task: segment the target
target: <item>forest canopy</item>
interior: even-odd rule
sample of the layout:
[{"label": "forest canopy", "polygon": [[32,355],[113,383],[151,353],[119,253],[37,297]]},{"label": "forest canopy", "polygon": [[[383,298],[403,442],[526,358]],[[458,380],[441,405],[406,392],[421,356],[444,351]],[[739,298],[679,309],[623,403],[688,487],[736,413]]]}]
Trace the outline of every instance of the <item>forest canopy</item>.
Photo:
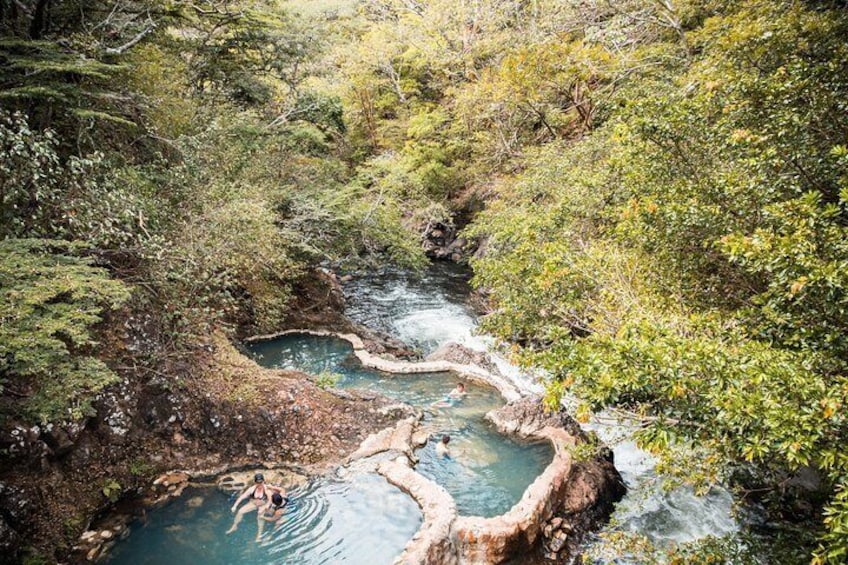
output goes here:
[{"label": "forest canopy", "polygon": [[[841,563],[848,559],[848,146],[848,10],[839,0],[485,0],[387,0],[284,2],[271,0],[125,1],[0,0],[0,387],[0,414],[5,421],[43,422],[84,417],[96,393],[133,371],[156,371],[218,330],[277,329],[291,309],[298,283],[319,265],[381,264],[422,265],[421,230],[437,222],[454,227],[477,246],[473,280],[491,303],[484,329],[512,346],[517,360],[546,371],[549,404],[576,398],[581,419],[603,409],[625,410],[639,420],[638,443],[656,455],[663,475],[706,492],[714,484],[733,485],[741,500],[764,505],[771,527],[763,535],[642,555],[642,559],[755,561],[757,551],[794,562]],[[800,473],[813,473],[820,484],[812,492],[797,485]],[[118,316],[130,321],[119,336],[110,321]],[[117,341],[132,344],[116,354],[104,345]]]}]

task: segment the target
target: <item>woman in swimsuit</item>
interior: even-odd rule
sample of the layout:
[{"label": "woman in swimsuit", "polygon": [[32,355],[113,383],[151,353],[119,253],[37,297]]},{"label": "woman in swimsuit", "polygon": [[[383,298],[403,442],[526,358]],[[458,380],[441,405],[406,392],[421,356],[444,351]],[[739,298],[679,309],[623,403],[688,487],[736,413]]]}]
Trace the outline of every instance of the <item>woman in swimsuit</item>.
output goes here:
[{"label": "woman in swimsuit", "polygon": [[[269,491],[274,491],[278,493],[283,493],[286,491],[281,487],[265,484],[264,477],[261,473],[256,473],[254,479],[255,483],[244,491],[237,499],[231,508],[231,512],[236,513],[233,524],[226,533],[229,534],[236,530],[244,515],[249,512],[263,508],[268,504],[270,494]],[[252,502],[244,505],[239,510],[238,507],[244,499],[248,499]],[[258,512],[257,521],[260,524],[260,516]]]}]

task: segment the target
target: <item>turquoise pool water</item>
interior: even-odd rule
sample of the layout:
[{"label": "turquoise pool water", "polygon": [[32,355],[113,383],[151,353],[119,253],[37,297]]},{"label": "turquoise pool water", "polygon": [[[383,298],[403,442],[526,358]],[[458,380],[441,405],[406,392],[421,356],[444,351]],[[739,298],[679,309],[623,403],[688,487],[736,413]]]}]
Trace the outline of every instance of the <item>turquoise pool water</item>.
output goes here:
[{"label": "turquoise pool water", "polygon": [[[446,488],[454,496],[460,514],[490,517],[507,512],[522,496],[526,488],[552,460],[553,453],[549,443],[528,444],[514,441],[496,432],[483,418],[487,412],[503,405],[504,401],[495,389],[466,383],[468,393],[462,401],[451,407],[434,407],[433,403],[444,399],[446,395],[461,379],[451,373],[434,373],[410,375],[391,375],[363,368],[352,354],[352,348],[347,342],[333,338],[309,336],[288,336],[277,339],[251,344],[250,351],[263,366],[303,370],[315,374],[328,371],[340,376],[337,386],[372,390],[404,401],[425,411],[424,426],[434,438],[416,454],[420,459],[416,470]],[[449,458],[436,457],[435,443],[443,435],[450,435]]]},{"label": "turquoise pool water", "polygon": [[391,563],[418,529],[422,520],[420,510],[411,498],[376,474],[358,474],[345,481],[321,479],[290,491],[291,502],[279,529],[267,528],[259,542],[255,541],[257,526],[255,514],[247,514],[235,534],[224,535],[234,518],[229,509],[236,495],[228,496],[214,488],[190,489],[166,507],[149,512],[146,518],[131,524],[131,535],[110,553],[106,562],[115,565],[210,565],[239,563],[250,564],[314,564],[339,563],[368,565]]}]

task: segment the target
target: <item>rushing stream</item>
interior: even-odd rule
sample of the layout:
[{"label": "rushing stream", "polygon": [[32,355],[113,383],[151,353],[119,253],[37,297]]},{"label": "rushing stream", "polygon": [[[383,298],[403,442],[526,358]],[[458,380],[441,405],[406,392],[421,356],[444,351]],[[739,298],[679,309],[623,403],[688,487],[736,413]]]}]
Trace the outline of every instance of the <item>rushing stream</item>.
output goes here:
[{"label": "rushing stream", "polygon": [[[247,517],[236,534],[223,535],[232,518],[229,509],[233,499],[213,489],[196,489],[166,507],[152,511],[143,524],[134,524],[132,535],[111,553],[108,563],[392,563],[421,524],[421,513],[414,501],[376,474],[354,473],[342,480],[322,478],[291,490],[293,502],[281,527],[254,543],[256,521]],[[448,408],[434,406],[459,380],[452,374],[387,375],[360,367],[347,342],[331,338],[289,336],[249,346],[259,363],[272,367],[297,368],[336,381],[335,386],[372,390],[415,406],[424,413],[423,425],[435,438],[450,435],[451,458],[437,457],[433,440],[417,452],[417,470],[444,487],[455,497],[460,514],[491,516],[506,512],[552,459],[550,445],[517,443],[493,431],[482,418],[486,412],[504,403],[494,390],[470,385],[467,397],[458,405]],[[426,353],[451,340],[481,351],[492,347],[489,339],[475,335],[476,317],[466,302],[469,294],[466,272],[448,264],[436,264],[422,275],[393,272],[355,279],[345,286],[349,314],[354,320],[384,331]],[[654,473],[651,458],[628,440],[623,425],[597,422],[591,426],[614,447],[616,465],[628,484],[629,492],[614,514],[613,527],[637,532],[658,543],[684,541],[732,532],[738,526],[731,514],[731,497],[721,490],[699,498],[686,488],[665,492]],[[524,391],[540,391],[538,382],[493,353],[496,365]]]}]

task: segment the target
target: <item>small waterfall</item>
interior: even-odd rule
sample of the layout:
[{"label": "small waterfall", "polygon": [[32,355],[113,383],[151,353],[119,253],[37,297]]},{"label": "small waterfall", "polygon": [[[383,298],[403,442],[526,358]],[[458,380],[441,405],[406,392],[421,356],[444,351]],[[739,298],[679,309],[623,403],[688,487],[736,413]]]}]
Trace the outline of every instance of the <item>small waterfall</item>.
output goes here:
[{"label": "small waterfall", "polygon": [[427,354],[450,340],[470,347],[480,341],[472,333],[477,324],[476,317],[465,301],[471,291],[465,272],[446,264],[439,264],[429,269],[419,276],[405,272],[393,272],[356,278],[345,285],[345,294],[347,301],[347,314],[356,321],[389,334]]},{"label": "small waterfall", "polygon": [[[733,498],[726,489],[715,488],[703,496],[697,496],[692,488],[684,486],[669,490],[665,488],[663,479],[654,471],[656,461],[654,457],[638,447],[632,437],[634,428],[611,414],[601,413],[591,422],[583,427],[597,433],[606,444],[613,448],[615,464],[628,486],[628,493],[618,505],[613,517],[618,529],[646,536],[650,541],[661,546],[670,543],[681,543],[696,540],[709,535],[720,536],[734,532],[739,528],[733,513]],[[616,555],[610,555],[609,560],[619,565],[631,565]],[[593,547],[603,559],[605,551],[602,545]]]},{"label": "small waterfall", "polygon": [[467,301],[471,292],[468,271],[451,263],[436,263],[420,275],[407,272],[391,272],[357,278],[346,284],[347,314],[356,321],[372,328],[383,331],[427,354],[448,342],[455,342],[476,351],[487,352],[501,373],[514,382],[519,389],[526,392],[541,393],[543,389],[539,378],[513,365],[495,348],[496,342],[489,336],[477,334],[478,318]]}]

